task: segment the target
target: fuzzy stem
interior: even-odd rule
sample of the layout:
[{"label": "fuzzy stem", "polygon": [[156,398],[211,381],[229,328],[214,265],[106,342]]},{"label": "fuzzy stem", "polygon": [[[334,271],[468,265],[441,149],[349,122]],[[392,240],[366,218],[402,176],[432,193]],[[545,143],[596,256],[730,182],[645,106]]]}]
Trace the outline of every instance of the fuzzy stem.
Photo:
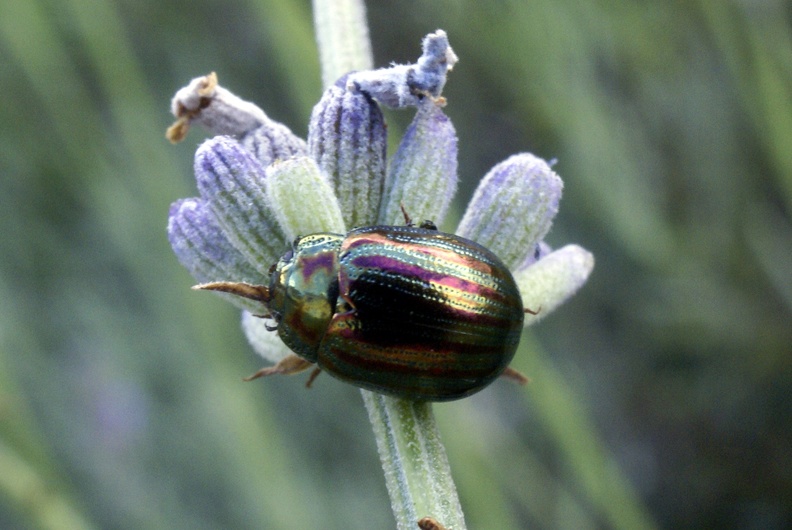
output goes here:
[{"label": "fuzzy stem", "polygon": [[440,438],[430,403],[401,400],[362,390],[364,400],[373,428],[398,530],[414,530],[419,519],[429,515],[450,529],[462,530],[466,528],[455,485],[452,479],[448,460]]},{"label": "fuzzy stem", "polygon": [[367,70],[373,68],[373,58],[365,13],[365,5],[363,0],[313,0],[314,21],[322,71],[322,81],[325,88],[333,84],[339,77],[353,70]]}]

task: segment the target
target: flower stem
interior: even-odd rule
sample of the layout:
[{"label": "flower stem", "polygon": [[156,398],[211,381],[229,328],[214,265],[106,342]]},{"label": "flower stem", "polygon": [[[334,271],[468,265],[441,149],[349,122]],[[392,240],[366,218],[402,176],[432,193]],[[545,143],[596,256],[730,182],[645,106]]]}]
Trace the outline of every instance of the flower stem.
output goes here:
[{"label": "flower stem", "polygon": [[353,70],[364,70],[373,68],[373,58],[365,14],[365,5],[363,0],[313,0],[314,21],[322,71],[322,81],[325,88],[333,84],[339,77]]},{"label": "flower stem", "polygon": [[[397,525],[397,530],[415,530],[421,517],[430,516],[449,529],[462,530],[466,528],[455,485],[452,479],[445,449],[442,445],[430,403],[401,400],[384,396],[363,390],[362,394],[374,432]],[[339,77],[353,70],[364,70],[373,68],[373,59],[363,0],[313,0],[314,17],[322,69],[323,86],[328,87]]]},{"label": "flower stem", "polygon": [[430,515],[449,529],[462,530],[466,528],[455,485],[452,479],[448,460],[438,432],[431,404],[427,402],[415,402],[387,397],[367,391],[361,391],[372,424],[398,530],[415,530],[418,519]]}]

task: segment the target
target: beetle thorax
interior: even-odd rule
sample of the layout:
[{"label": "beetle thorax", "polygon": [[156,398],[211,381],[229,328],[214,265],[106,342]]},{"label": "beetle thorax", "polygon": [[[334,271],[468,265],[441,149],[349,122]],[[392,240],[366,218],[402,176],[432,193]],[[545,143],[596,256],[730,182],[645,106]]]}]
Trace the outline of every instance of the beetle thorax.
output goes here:
[{"label": "beetle thorax", "polygon": [[312,362],[316,361],[317,350],[322,339],[334,314],[338,293],[338,273],[339,269],[338,254],[344,236],[335,234],[314,234],[296,240],[292,249],[281,258],[272,272],[269,289],[270,297],[269,308],[278,325],[279,336],[292,351]]}]

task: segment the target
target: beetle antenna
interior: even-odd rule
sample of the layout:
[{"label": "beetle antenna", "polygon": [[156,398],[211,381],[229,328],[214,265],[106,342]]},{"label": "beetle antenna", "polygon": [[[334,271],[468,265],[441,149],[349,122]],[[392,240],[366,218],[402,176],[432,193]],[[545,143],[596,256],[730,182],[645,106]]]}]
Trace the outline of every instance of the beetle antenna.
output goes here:
[{"label": "beetle antenna", "polygon": [[213,282],[196,285],[191,288],[195,290],[208,290],[228,293],[259,302],[266,305],[270,302],[269,289],[265,286],[261,285],[257,285],[241,282],[222,282]]}]

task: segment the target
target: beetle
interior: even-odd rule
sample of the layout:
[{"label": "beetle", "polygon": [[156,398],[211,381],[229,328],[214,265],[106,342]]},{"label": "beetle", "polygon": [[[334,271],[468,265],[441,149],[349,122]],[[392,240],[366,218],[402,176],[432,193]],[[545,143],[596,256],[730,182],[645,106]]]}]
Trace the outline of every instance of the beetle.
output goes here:
[{"label": "beetle", "polygon": [[294,353],[274,366],[262,369],[248,379],[276,373],[296,373],[317,364],[309,384],[321,369],[339,379],[376,392],[412,400],[447,401],[461,398],[479,391],[502,374],[525,383],[525,377],[508,367],[516,351],[523,326],[524,310],[520,293],[508,268],[494,253],[472,240],[439,231],[430,220],[414,227],[405,213],[406,226],[372,226],[353,229],[345,234],[318,233],[296,238],[292,246],[270,270],[269,285],[221,282],[196,285],[196,289],[223,291],[261,302],[268,310],[280,338]]}]

